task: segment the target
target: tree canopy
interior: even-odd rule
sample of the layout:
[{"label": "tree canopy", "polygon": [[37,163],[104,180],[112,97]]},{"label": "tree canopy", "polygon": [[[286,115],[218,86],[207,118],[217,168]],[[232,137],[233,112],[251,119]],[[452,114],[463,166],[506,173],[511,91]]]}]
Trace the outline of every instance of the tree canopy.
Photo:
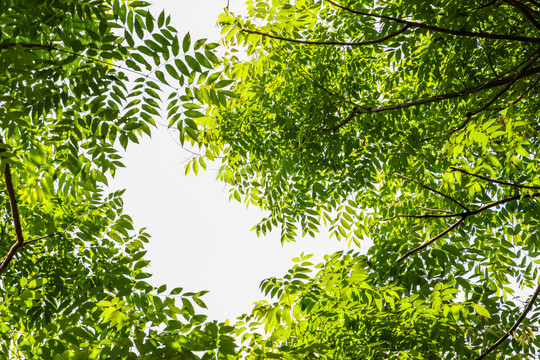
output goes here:
[{"label": "tree canopy", "polygon": [[[280,226],[283,241],[291,241],[301,235],[314,235],[324,223],[336,237],[359,245],[368,238],[374,243],[365,257],[354,251],[329,255],[325,263],[314,266],[302,257],[285,277],[265,280],[260,286],[275,302],[261,302],[243,320],[247,328],[258,325],[267,332],[260,334],[239,330],[250,343],[245,349],[248,358],[400,359],[479,358],[537,358],[539,340],[536,322],[540,313],[534,306],[538,291],[539,218],[539,110],[540,4],[535,1],[362,1],[306,0],[249,2],[248,15],[243,18],[226,12],[220,17],[224,39],[229,48],[247,49],[247,58],[232,53],[224,57],[224,71],[234,82],[230,89],[234,94],[224,107],[210,106],[205,114],[213,121],[199,122],[201,146],[218,147],[224,157],[220,177],[231,185],[232,196],[267,210],[269,215],[254,228],[261,234]],[[532,293],[532,297],[514,297],[516,288]]]},{"label": "tree canopy", "polygon": [[[459,1],[370,1],[298,0],[248,1],[248,14],[242,18],[225,10],[221,17],[223,52],[215,52],[218,45],[177,33],[166,14],[152,15],[143,1],[12,0],[0,2],[1,173],[0,276],[0,354],[6,358],[80,359],[113,358],[170,359],[427,359],[538,358],[538,275],[540,194],[539,159],[540,3],[531,0]],[[149,134],[158,117],[166,118],[170,127],[178,130],[180,142],[199,146],[201,153],[186,168],[195,171],[220,157],[219,179],[230,184],[231,197],[269,212],[254,229],[259,235],[280,227],[283,242],[314,234],[326,224],[334,237],[358,246],[369,239],[374,243],[364,256],[357,250],[327,255],[323,263],[315,265],[303,254],[285,276],[263,280],[261,290],[273,300],[260,302],[233,325],[207,320],[193,305],[204,306],[199,294],[148,285],[144,246],[150,235],[135,230],[130,217],[122,212],[122,192],[106,193],[107,176],[123,165],[118,150]],[[527,298],[514,293],[516,288],[532,294]]]},{"label": "tree canopy", "polygon": [[[212,50],[217,44],[193,42],[188,34],[180,38],[164,12],[155,17],[146,10],[148,4],[140,1],[15,1],[0,1],[0,148],[1,162],[0,285],[0,358],[5,359],[94,359],[98,358],[185,359],[201,358],[196,352],[217,351],[223,359],[234,353],[232,327],[205,320],[206,316],[196,313],[194,305],[205,306],[200,297],[205,293],[188,293],[179,288],[166,292],[165,286],[155,288],[145,281],[148,277],[144,246],[150,236],[143,230],[135,231],[130,217],[122,212],[122,192],[106,193],[107,177],[122,165],[118,149],[137,141],[155,125],[154,118],[161,115],[162,88],[168,84],[171,103],[180,101],[180,88],[208,76],[202,67],[212,68],[217,59]],[[178,120],[182,114],[172,105],[168,116]]]}]

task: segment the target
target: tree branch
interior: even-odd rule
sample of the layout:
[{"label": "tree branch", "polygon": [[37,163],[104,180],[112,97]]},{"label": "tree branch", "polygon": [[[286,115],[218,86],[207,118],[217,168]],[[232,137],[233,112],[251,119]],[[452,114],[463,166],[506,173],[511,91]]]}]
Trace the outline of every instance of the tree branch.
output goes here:
[{"label": "tree branch", "polygon": [[55,47],[51,45],[46,45],[35,43],[3,43],[5,44],[0,44],[0,50],[2,50],[17,46],[20,46],[26,48],[34,48],[46,50],[51,51],[51,50],[55,50]]},{"label": "tree branch", "polygon": [[540,43],[540,38],[535,38],[512,35],[497,34],[482,32],[473,32],[465,30],[454,30],[421,23],[384,15],[376,14],[354,10],[339,4],[331,0],[326,0],[331,4],[341,9],[354,14],[369,17],[388,20],[399,23],[404,24],[434,32],[449,34],[457,36],[492,39],[516,41],[535,43]]},{"label": "tree branch", "polygon": [[[24,243],[24,237],[22,231],[22,227],[20,222],[20,218],[16,196],[12,180],[12,177],[9,163],[6,162],[5,165],[4,176],[10,204],[13,222],[18,243]],[[6,151],[2,147],[0,150],[0,155]],[[2,142],[0,139],[0,145]]]},{"label": "tree branch", "polygon": [[535,0],[530,0],[528,1],[538,7],[540,7],[540,2],[539,2]]},{"label": "tree branch", "polygon": [[[15,254],[24,244],[24,237],[22,231],[22,229],[16,196],[12,180],[12,177],[9,163],[5,162],[5,166],[4,175],[6,187],[8,193],[9,201],[11,209],[12,217],[17,241],[13,245],[8,252],[4,260],[0,265],[0,273],[8,266],[11,260]],[[0,150],[0,155],[6,151],[3,147]],[[0,138],[0,144],[3,144],[3,142]]]},{"label": "tree branch", "polygon": [[533,295],[529,301],[526,307],[522,313],[513,325],[506,334],[501,337],[489,348],[478,357],[474,360],[479,360],[483,359],[493,351],[499,346],[511,335],[512,335],[525,318],[528,313],[529,313],[533,306],[535,301],[540,293],[540,285],[538,285]]},{"label": "tree branch", "polygon": [[413,182],[417,184],[430,191],[434,192],[434,193],[443,197],[455,203],[465,210],[469,212],[469,208],[457,200],[432,188],[424,184],[417,180],[408,177],[398,173],[396,173],[396,175]]},{"label": "tree branch", "polygon": [[535,55],[530,58],[522,69],[511,78],[504,88],[497,92],[496,94],[480,107],[473,111],[466,114],[466,119],[458,126],[446,134],[433,136],[421,140],[421,142],[425,142],[437,138],[449,136],[458,131],[462,129],[469,123],[473,116],[483,111],[487,108],[492,104],[513,85],[528,68],[537,61],[540,56],[540,52],[536,52]]},{"label": "tree branch", "polygon": [[[536,16],[540,18],[540,12],[537,10],[532,8],[521,2],[517,0],[509,0],[513,3],[515,3],[522,8],[527,11],[531,14]],[[532,3],[536,5],[536,6],[540,6],[539,2],[535,4],[533,1],[529,1]]]},{"label": "tree branch", "polygon": [[354,115],[362,113],[365,114],[381,112],[394,110],[398,110],[440,101],[447,100],[459,97],[464,97],[477,92],[499,86],[514,82],[519,79],[539,73],[540,73],[540,67],[534,67],[524,71],[514,80],[514,76],[510,76],[502,78],[498,77],[490,80],[481,85],[454,92],[438,95],[427,98],[408,101],[401,103],[392,105],[388,105],[375,108],[367,108],[356,105],[350,112],[348,117],[333,127],[323,129],[322,131],[331,131],[339,129],[351,121],[354,117]]},{"label": "tree branch", "polygon": [[450,232],[462,223],[466,218],[466,216],[462,216],[459,220],[446,229],[445,230],[426,242],[419,246],[409,251],[402,256],[397,260],[398,263],[402,261],[413,254],[419,251],[428,246],[437,240],[444,236]]},{"label": "tree branch", "polygon": [[534,10],[529,8],[525,5],[515,0],[505,0],[503,1],[513,6],[523,13],[524,16],[538,29],[540,29],[540,23],[531,15],[530,11],[535,12]]},{"label": "tree branch", "polygon": [[459,213],[455,213],[449,212],[446,214],[423,214],[419,215],[403,214],[396,215],[392,217],[381,220],[383,221],[389,221],[398,218],[414,218],[418,219],[435,218],[448,218],[461,216],[462,217],[466,217],[477,214],[484,211],[497,206],[513,201],[528,198],[534,198],[540,196],[539,192],[532,193],[534,194],[517,195],[494,202],[478,208],[474,210],[466,211]]},{"label": "tree branch", "polygon": [[35,239],[28,240],[23,243],[23,246],[27,245],[27,244],[41,240],[52,237],[63,234],[66,231],[61,231],[63,232],[59,232],[43,236],[38,238],[33,238]]},{"label": "tree branch", "polygon": [[540,192],[535,192],[535,193],[528,195],[530,194],[522,195],[517,195],[504,199],[497,201],[476,209],[468,213],[467,216],[469,216],[477,214],[493,207],[494,207],[513,201],[528,198],[534,198],[540,196]]},{"label": "tree branch", "polygon": [[[538,197],[540,196],[540,192],[536,192],[532,194],[518,195],[496,201],[473,210],[469,210],[459,213],[437,214],[428,214],[416,215],[400,214],[384,220],[382,221],[386,221],[401,217],[418,218],[438,218],[461,217],[458,221],[436,236],[425,243],[409,251],[398,259],[397,262],[400,262],[411,255],[424,248],[451,231],[467,218],[494,207],[513,201],[521,199]],[[414,180],[399,174],[397,174],[412,181],[416,182],[425,187],[424,185]],[[442,195],[446,197],[443,193]]]},{"label": "tree branch", "polygon": [[465,170],[458,168],[454,167],[450,167],[450,169],[466,174],[470,176],[476,177],[481,179],[492,183],[496,183],[501,185],[505,185],[514,187],[519,188],[535,190],[540,190],[540,186],[531,186],[516,184],[489,178],[481,175],[471,173]]},{"label": "tree branch", "polygon": [[398,30],[383,37],[372,40],[368,40],[360,42],[351,42],[329,41],[323,41],[303,40],[279,36],[254,30],[251,30],[242,28],[241,31],[251,34],[255,34],[260,35],[274,39],[290,42],[303,44],[314,45],[326,45],[349,46],[360,46],[381,43],[404,32],[411,27],[410,25],[406,25]]},{"label": "tree branch", "polygon": [[52,237],[64,234],[79,218],[75,218],[72,222],[67,225],[62,231],[51,234],[25,241],[23,244],[23,246],[27,245],[27,244],[41,240]]}]

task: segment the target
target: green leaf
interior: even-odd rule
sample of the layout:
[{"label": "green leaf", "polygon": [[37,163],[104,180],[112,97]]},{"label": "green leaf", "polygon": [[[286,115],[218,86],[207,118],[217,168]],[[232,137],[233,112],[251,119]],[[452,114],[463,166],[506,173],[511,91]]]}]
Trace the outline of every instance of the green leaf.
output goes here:
[{"label": "green leaf", "polygon": [[479,315],[484,317],[487,318],[491,318],[491,316],[489,312],[488,312],[486,308],[479,304],[472,304],[472,306]]},{"label": "green leaf", "polygon": [[175,62],[175,64],[177,68],[183,75],[188,76],[190,75],[190,72],[186,65],[179,59],[176,59]]},{"label": "green leaf", "polygon": [[213,68],[213,65],[205,58],[203,54],[199,52],[195,52],[195,55],[196,59],[199,63],[200,64],[205,67],[211,69]]},{"label": "green leaf", "polygon": [[183,51],[185,53],[189,51],[191,43],[191,38],[189,33],[187,33],[184,37],[182,45]]},{"label": "green leaf", "polygon": [[174,78],[178,80],[180,79],[180,75],[178,74],[176,70],[172,65],[168,64],[165,65],[165,66],[168,73]]},{"label": "green leaf", "polygon": [[200,39],[196,41],[194,45],[194,49],[195,51],[201,48],[205,43],[207,39]]},{"label": "green leaf", "polygon": [[198,72],[202,72],[202,70],[199,64],[196,59],[189,55],[186,55],[185,58],[186,61],[190,68],[191,67],[194,71]]},{"label": "green leaf", "polygon": [[178,36],[175,36],[172,42],[172,52],[174,56],[178,56],[179,52],[179,41]]}]

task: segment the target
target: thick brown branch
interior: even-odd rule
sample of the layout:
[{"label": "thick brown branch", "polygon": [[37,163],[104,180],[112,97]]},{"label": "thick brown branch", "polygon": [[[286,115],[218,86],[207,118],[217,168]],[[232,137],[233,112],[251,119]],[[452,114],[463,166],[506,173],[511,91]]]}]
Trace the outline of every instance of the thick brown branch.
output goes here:
[{"label": "thick brown branch", "polygon": [[303,40],[291,38],[284,37],[262,32],[254,30],[242,29],[242,31],[251,34],[255,34],[260,35],[274,39],[284,41],[303,44],[312,45],[323,45],[346,46],[361,46],[373,44],[381,43],[404,32],[411,27],[409,25],[405,25],[405,26],[394,32],[382,37],[373,40],[369,40],[358,42],[351,42],[329,41],[325,41]]},{"label": "thick brown branch", "polygon": [[519,188],[535,190],[540,190],[540,186],[530,186],[512,183],[507,182],[494,179],[482,176],[483,175],[474,174],[459,168],[454,167],[450,167],[450,169],[466,174],[470,176],[476,177],[489,182],[498,184],[503,185]]},{"label": "thick brown branch", "polygon": [[[511,0],[511,2],[516,4],[522,8],[526,11],[527,11],[532,15],[534,15],[540,18],[540,13],[539,11],[528,6],[522,2],[521,2],[517,0]],[[535,5],[538,6],[539,6],[537,2]],[[533,0],[532,2],[531,0],[530,2],[534,4]]]},{"label": "thick brown branch", "polygon": [[449,132],[443,135],[439,135],[426,138],[420,141],[425,142],[437,138],[449,136],[463,129],[469,123],[473,116],[485,110],[492,104],[512,86],[529,67],[537,61],[540,56],[540,53],[537,52],[529,59],[525,65],[519,72],[514,75],[506,85],[484,104],[475,110],[466,114],[465,120],[458,126]]},{"label": "thick brown branch", "polygon": [[514,333],[525,318],[532,308],[537,298],[540,293],[540,285],[538,285],[533,295],[529,301],[526,307],[520,316],[506,334],[501,337],[489,348],[480,355],[480,356],[475,359],[479,360],[483,359],[499,346],[509,337]]},{"label": "thick brown branch", "polygon": [[466,217],[462,216],[457,222],[453,224],[442,232],[437,235],[428,241],[417,247],[409,251],[398,259],[397,262],[401,262],[402,261],[413,254],[419,251],[428,246],[437,240],[444,236],[450,232],[458,226],[464,221]]},{"label": "thick brown branch", "polygon": [[[4,176],[10,204],[13,222],[18,243],[22,244],[24,243],[24,239],[22,231],[22,227],[20,222],[20,218],[16,196],[12,180],[12,177],[9,163],[6,162],[5,165]],[[4,149],[0,149],[0,153],[6,152]]]},{"label": "thick brown branch", "polygon": [[4,260],[0,265],[0,273],[2,273],[9,265],[14,256],[21,247],[22,249],[24,243],[15,242],[8,252]]},{"label": "thick brown branch", "polygon": [[[12,180],[12,177],[10,168],[9,163],[6,162],[5,165],[4,175],[6,187],[8,194],[16,237],[17,240],[8,252],[4,260],[0,265],[0,273],[7,267],[15,254],[24,244],[24,237],[22,231],[22,229],[16,196]],[[0,148],[0,155],[5,152],[5,148]],[[0,139],[0,143],[4,143],[1,141]]]},{"label": "thick brown branch", "polygon": [[468,37],[492,39],[505,40],[535,43],[540,43],[540,38],[535,38],[513,35],[497,34],[482,32],[475,32],[464,30],[457,30],[449,29],[403,19],[389,16],[359,11],[343,6],[331,0],[326,0],[331,4],[341,9],[354,14],[369,17],[388,20],[398,23],[409,25],[413,27],[424,29],[429,31],[448,34],[463,37]]},{"label": "thick brown branch", "polygon": [[540,7],[540,2],[539,2],[535,0],[530,0],[528,1],[538,7]]},{"label": "thick brown branch", "polygon": [[352,110],[348,117],[336,125],[332,127],[324,129],[323,131],[337,130],[345,125],[353,119],[355,114],[365,113],[365,114],[381,112],[394,110],[398,110],[431,103],[460,97],[464,97],[477,92],[506,84],[516,81],[518,79],[540,73],[540,67],[534,67],[524,71],[514,80],[514,76],[502,77],[504,78],[499,77],[490,80],[481,85],[454,92],[438,95],[422,99],[412,100],[397,104],[383,106],[375,108],[366,108],[358,105]]},{"label": "thick brown branch", "polygon": [[461,212],[462,213],[452,213],[450,212],[446,214],[424,214],[418,215],[402,214],[396,215],[392,217],[384,219],[383,221],[387,221],[392,220],[398,218],[414,218],[418,219],[437,218],[465,217],[477,214],[494,207],[513,201],[528,198],[534,198],[540,196],[540,192],[536,192],[530,195],[529,194],[523,195],[517,195],[494,202],[481,207],[474,210]]},{"label": "thick brown branch", "polygon": [[417,180],[408,177],[398,173],[396,173],[396,175],[413,182],[432,192],[445,198],[455,203],[465,210],[469,211],[468,207],[467,207],[457,200],[432,188],[424,184]]}]

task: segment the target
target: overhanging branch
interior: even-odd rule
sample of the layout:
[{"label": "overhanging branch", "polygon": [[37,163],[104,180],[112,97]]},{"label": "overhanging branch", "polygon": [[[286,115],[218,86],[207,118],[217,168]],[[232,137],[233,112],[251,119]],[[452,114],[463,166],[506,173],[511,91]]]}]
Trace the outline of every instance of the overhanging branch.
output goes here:
[{"label": "overhanging branch", "polygon": [[533,295],[529,301],[526,307],[520,316],[506,334],[501,337],[489,348],[478,357],[474,360],[479,360],[483,359],[492,352],[498,347],[509,337],[515,332],[518,327],[526,317],[527,314],[529,313],[533,306],[535,301],[540,293],[540,285],[538,285]]},{"label": "overhanging branch", "polygon": [[462,216],[459,220],[443,231],[431,239],[417,247],[409,251],[400,257],[397,261],[398,263],[402,261],[413,254],[423,249],[450,232],[458,226],[464,221],[466,217]]},{"label": "overhanging branch", "polygon": [[325,41],[303,40],[279,36],[259,31],[246,29],[242,28],[241,30],[246,33],[251,34],[255,34],[274,39],[289,42],[311,45],[323,45],[346,46],[361,46],[373,44],[381,43],[404,32],[411,27],[410,25],[406,25],[398,30],[385,36],[376,39],[357,42],[351,42],[329,41]]},{"label": "overhanging branch", "polygon": [[[436,214],[430,213],[417,215],[411,214],[401,214],[382,220],[387,221],[397,218],[407,217],[408,218],[446,218],[459,217],[458,221],[431,239],[419,246],[409,251],[399,258],[396,262],[400,262],[402,261],[411,255],[423,249],[450,232],[462,223],[466,219],[470,216],[475,215],[487,210],[509,202],[527,198],[534,198],[540,196],[540,192],[535,192],[531,194],[521,194],[499,200],[477,208],[473,210],[469,210],[465,205],[463,205],[456,200],[427,186],[416,180],[412,179],[400,174],[396,174],[406,179],[414,182],[427,189],[452,201],[461,206],[465,211],[457,213],[436,209],[423,209],[430,211],[444,212],[444,214]],[[456,167],[451,169],[459,171]],[[505,185],[511,185],[511,183],[505,183]]]},{"label": "overhanging branch", "polygon": [[409,25],[412,27],[424,29],[429,31],[448,34],[463,37],[483,38],[488,39],[504,40],[524,42],[535,43],[540,43],[540,38],[536,38],[513,35],[497,34],[482,32],[476,32],[464,30],[454,30],[426,24],[407,20],[395,17],[359,11],[341,5],[331,0],[326,0],[331,4],[341,9],[354,14],[368,17],[387,20],[398,23]]},{"label": "overhanging branch", "polygon": [[[12,246],[8,252],[4,260],[0,265],[0,274],[8,266],[13,257],[16,253],[24,244],[24,237],[22,231],[22,229],[16,196],[13,184],[10,166],[8,162],[5,162],[4,176],[6,187],[8,194],[11,211],[16,237],[16,242]],[[0,150],[0,157],[6,150],[2,147]],[[3,143],[0,139],[0,144],[4,144]]]},{"label": "overhanging branch", "polygon": [[530,57],[524,67],[519,72],[515,74],[505,86],[486,102],[481,106],[475,110],[466,114],[465,120],[458,126],[449,132],[443,135],[439,135],[426,138],[421,140],[423,142],[431,140],[436,138],[449,136],[465,128],[472,118],[474,116],[488,108],[492,104],[501,96],[510,89],[510,88],[530,66],[536,62],[540,56],[540,52],[536,52],[532,57]]},{"label": "overhanging branch", "polygon": [[[12,180],[10,165],[6,161],[5,166],[4,175],[6,187],[8,193],[9,201],[11,209],[12,217],[16,235],[17,242],[23,244],[24,242],[24,237],[22,231],[22,229],[16,196]],[[2,148],[0,151],[0,155],[6,151]]]},{"label": "overhanging branch", "polygon": [[477,92],[499,86],[514,82],[519,79],[540,73],[540,67],[534,67],[521,72],[518,77],[514,79],[514,76],[501,77],[497,77],[488,81],[481,85],[449,93],[437,95],[422,99],[412,100],[397,104],[389,105],[373,108],[368,108],[357,105],[352,109],[347,117],[335,126],[323,129],[322,131],[331,131],[339,129],[351,121],[356,114],[366,114],[382,112],[394,110],[399,110],[407,108],[431,103],[460,97],[464,97]]}]

